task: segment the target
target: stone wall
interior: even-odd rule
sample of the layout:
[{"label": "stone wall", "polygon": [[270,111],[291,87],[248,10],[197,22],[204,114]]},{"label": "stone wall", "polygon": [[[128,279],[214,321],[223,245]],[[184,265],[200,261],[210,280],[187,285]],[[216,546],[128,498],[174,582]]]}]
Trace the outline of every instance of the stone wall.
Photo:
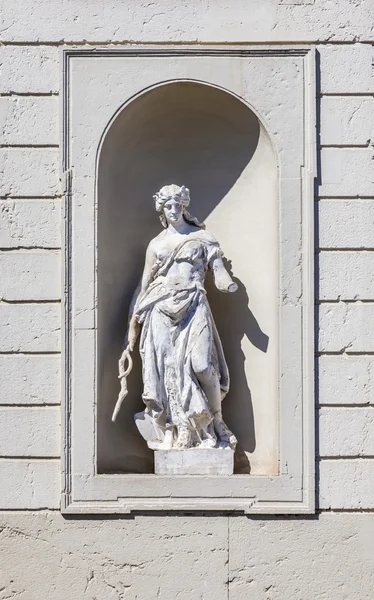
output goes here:
[{"label": "stone wall", "polygon": [[[339,599],[360,600],[372,598],[374,563],[374,524],[370,511],[374,509],[374,180],[373,154],[374,110],[373,42],[374,5],[372,0],[200,0],[119,1],[44,0],[28,2],[3,0],[0,55],[1,74],[0,87],[0,327],[0,510],[0,598],[136,599],[229,600]],[[316,327],[318,334],[316,393],[317,429],[317,516],[268,518],[216,515],[144,515],[119,519],[63,519],[59,513],[60,469],[60,348],[61,184],[59,178],[59,132],[60,46],[64,43],[72,45],[179,43],[316,43],[318,51],[318,105],[319,177],[316,200]]]}]

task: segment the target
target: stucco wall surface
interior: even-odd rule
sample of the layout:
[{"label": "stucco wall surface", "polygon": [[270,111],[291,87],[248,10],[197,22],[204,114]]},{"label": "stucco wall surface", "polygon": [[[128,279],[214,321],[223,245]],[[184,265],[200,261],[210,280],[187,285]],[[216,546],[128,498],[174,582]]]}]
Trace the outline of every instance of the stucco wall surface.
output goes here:
[{"label": "stucco wall surface", "polygon": [[[27,2],[2,0],[0,34],[0,369],[0,598],[40,599],[186,599],[274,600],[295,599],[364,600],[372,597],[374,564],[373,541],[374,477],[374,214],[373,110],[374,94],[373,58],[374,0],[209,0],[144,2],[43,0]],[[150,43],[286,43],[317,42],[318,174],[315,204],[316,228],[316,326],[317,496],[318,514],[314,517],[247,518],[218,515],[142,515],[126,519],[63,519],[58,513],[60,488],[61,292],[60,278],[62,229],[59,133],[60,47],[64,41],[76,45]]]},{"label": "stucco wall surface", "polygon": [[23,600],[76,598],[80,600],[154,600],[158,599],[199,600],[249,600],[295,599],[300,600],[371,600],[374,581],[373,518],[366,514],[322,514],[318,517],[278,518],[256,518],[213,516],[158,516],[144,515],[131,518],[100,520],[80,519],[76,521],[65,520],[57,513],[13,513],[0,515],[0,556],[1,560],[0,591],[2,599],[19,598]]},{"label": "stucco wall surface", "polygon": [[43,0],[27,3],[16,0],[4,4],[1,30],[2,40],[12,42],[53,42],[68,41],[80,43],[83,39],[93,43],[150,41],[159,42],[241,42],[348,41],[372,41],[374,32],[373,21],[374,6],[371,0],[214,0],[191,0],[185,3],[174,0],[136,0],[110,0],[104,4],[98,0],[73,2],[69,0],[53,1]]}]

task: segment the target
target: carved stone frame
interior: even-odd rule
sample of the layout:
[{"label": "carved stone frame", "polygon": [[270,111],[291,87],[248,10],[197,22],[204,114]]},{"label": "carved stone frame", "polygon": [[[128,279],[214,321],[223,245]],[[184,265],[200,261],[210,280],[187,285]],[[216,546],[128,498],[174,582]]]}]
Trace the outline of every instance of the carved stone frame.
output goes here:
[{"label": "carved stone frame", "polygon": [[[63,454],[63,477],[61,509],[64,514],[129,513],[135,511],[238,511],[247,514],[314,513],[314,211],[313,207],[315,167],[315,50],[312,46],[246,47],[163,48],[159,47],[123,48],[62,49],[63,69],[62,128],[65,234],[64,327]],[[78,85],[73,76],[75,65],[84,63],[84,69],[109,68],[111,63],[102,59],[122,59],[141,62],[157,59],[164,81],[173,78],[173,65],[181,57],[193,61],[197,80],[202,81],[199,64],[208,59],[219,65],[209,83],[237,93],[226,85],[234,61],[261,61],[265,75],[270,72],[269,60],[287,75],[288,61],[298,61],[300,77],[288,84],[300,90],[303,106],[303,156],[291,164],[278,145],[278,151],[281,158],[279,181],[280,215],[283,231],[299,231],[301,240],[301,269],[291,276],[299,292],[280,304],[280,368],[283,375],[279,383],[279,415],[280,459],[278,476],[239,475],[228,477],[204,477],[197,485],[194,476],[167,477],[150,475],[97,474],[95,468],[96,342],[95,253],[95,228],[96,218],[95,175],[87,158],[72,160],[73,135],[87,136],[87,142],[97,142],[89,128],[75,131],[71,116],[88,110],[80,104],[72,105],[72,86]],[[280,286],[285,286],[293,268],[289,257],[298,241],[285,240],[285,233],[280,233]],[[280,100],[281,88],[271,90],[275,102]],[[260,100],[251,104],[259,111],[264,109]],[[283,120],[292,119],[285,106]],[[79,198],[87,198],[83,208]],[[282,132],[277,141],[282,145]]]}]

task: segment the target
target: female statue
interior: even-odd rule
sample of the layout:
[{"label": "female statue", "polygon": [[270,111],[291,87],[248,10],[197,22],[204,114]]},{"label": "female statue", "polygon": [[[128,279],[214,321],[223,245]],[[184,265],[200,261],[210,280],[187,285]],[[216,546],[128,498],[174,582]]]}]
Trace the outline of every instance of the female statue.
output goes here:
[{"label": "female statue", "polygon": [[238,289],[226,269],[222,260],[223,254],[217,241],[196,218],[192,217],[187,210],[190,200],[189,190],[185,186],[166,185],[153,197],[164,230],[148,244],[143,275],[132,302],[127,337],[127,345],[120,361],[120,378],[123,384],[113,419],[116,415],[121,401],[126,393],[126,377],[132,365],[125,371],[123,367],[127,358],[131,364],[130,353],[133,349],[140,331],[140,349],[144,388],[142,397],[146,407],[144,411],[134,416],[140,432],[152,449],[170,449],[235,447],[236,439],[223,421],[221,403],[229,389],[229,375],[221,343],[208,302],[204,285],[207,268],[212,269],[215,286],[222,292],[234,292]]}]

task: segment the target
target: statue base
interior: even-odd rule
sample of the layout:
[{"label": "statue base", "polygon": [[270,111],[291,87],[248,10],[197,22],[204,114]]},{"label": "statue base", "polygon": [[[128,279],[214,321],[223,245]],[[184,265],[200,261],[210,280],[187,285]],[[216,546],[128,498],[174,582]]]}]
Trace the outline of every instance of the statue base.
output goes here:
[{"label": "statue base", "polygon": [[156,450],[154,453],[155,467],[155,474],[160,475],[233,475],[234,452],[230,447],[222,449],[221,448],[213,449],[202,449],[172,450]]}]

